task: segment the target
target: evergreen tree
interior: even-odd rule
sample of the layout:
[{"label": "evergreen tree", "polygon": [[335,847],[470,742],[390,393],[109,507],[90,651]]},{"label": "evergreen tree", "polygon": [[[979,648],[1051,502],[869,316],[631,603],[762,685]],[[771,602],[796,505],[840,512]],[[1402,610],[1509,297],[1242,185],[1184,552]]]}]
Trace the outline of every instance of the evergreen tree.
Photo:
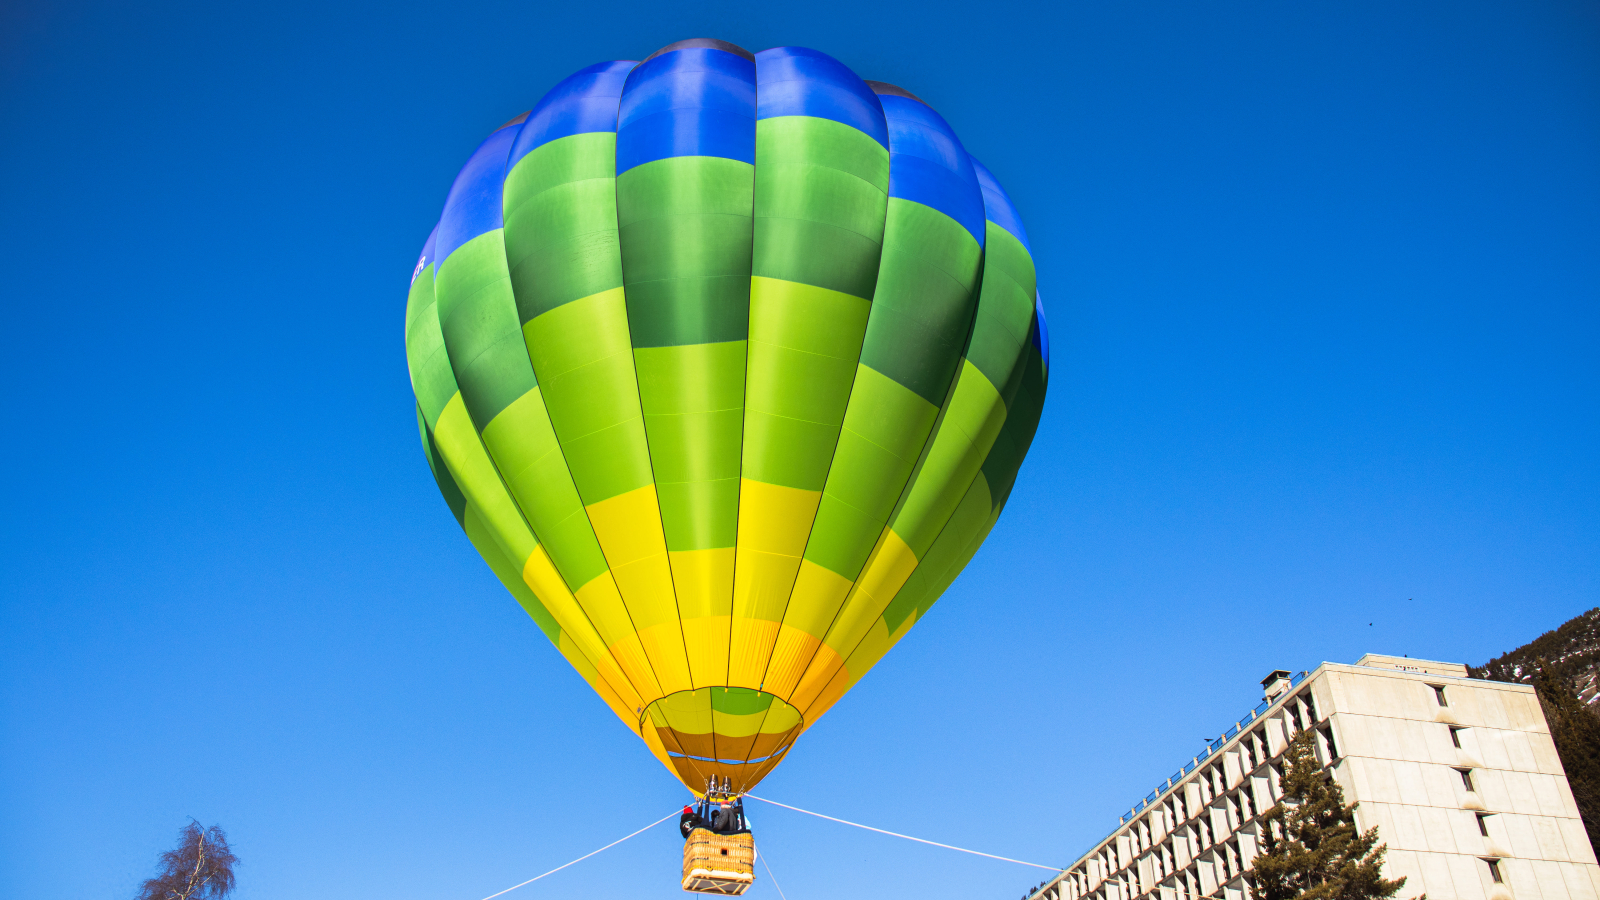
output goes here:
[{"label": "evergreen tree", "polygon": [[1354,825],[1353,805],[1345,806],[1341,786],[1323,770],[1316,757],[1313,732],[1300,731],[1293,737],[1285,753],[1286,766],[1282,778],[1283,799],[1263,816],[1262,849],[1248,874],[1253,900],[1388,900],[1402,887],[1406,879],[1386,880],[1380,874],[1386,847],[1377,843],[1377,827],[1359,833]]},{"label": "evergreen tree", "polygon": [[1566,775],[1592,847],[1600,848],[1600,717],[1585,707],[1563,678],[1555,674],[1547,661],[1540,659],[1532,679],[1561,763]]}]

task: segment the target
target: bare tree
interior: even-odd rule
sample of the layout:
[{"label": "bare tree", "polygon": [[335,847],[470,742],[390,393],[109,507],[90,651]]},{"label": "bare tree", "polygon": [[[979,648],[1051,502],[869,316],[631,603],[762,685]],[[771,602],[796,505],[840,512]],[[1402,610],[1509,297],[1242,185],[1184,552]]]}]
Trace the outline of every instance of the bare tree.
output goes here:
[{"label": "bare tree", "polygon": [[136,900],[222,900],[235,889],[234,867],[238,861],[228,845],[225,833],[218,825],[205,828],[192,819],[180,832],[178,846],[162,854],[159,859],[161,870],[157,876],[142,883]]}]

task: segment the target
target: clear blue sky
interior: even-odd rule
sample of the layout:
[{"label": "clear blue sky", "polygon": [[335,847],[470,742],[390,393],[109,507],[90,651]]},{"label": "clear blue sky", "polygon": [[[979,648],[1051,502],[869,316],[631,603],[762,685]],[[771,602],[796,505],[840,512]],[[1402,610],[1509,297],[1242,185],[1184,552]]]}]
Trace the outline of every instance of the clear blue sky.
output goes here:
[{"label": "clear blue sky", "polygon": [[[1054,337],[1050,402],[1008,511],[972,565],[910,637],[807,736],[762,791],[776,799],[992,852],[1063,865],[1115,824],[1117,814],[1256,702],[1263,673],[1383,652],[1479,663],[1600,602],[1600,9],[1594,2],[906,3],[419,3],[126,4],[60,0],[0,6],[0,242],[8,251],[0,377],[9,388],[0,543],[0,896],[47,900],[127,898],[188,816],[226,827],[243,862],[238,900],[475,900],[623,835],[681,803],[682,790],[587,690],[481,564],[439,498],[419,450],[401,338],[407,277],[457,168],[481,138],[574,69],[695,36],[815,47],[929,100],[1008,187],[1029,228]],[[1040,879],[1035,871],[956,855],[755,806],[761,845],[788,897],[1013,898]],[[665,827],[509,897],[677,898],[678,837]],[[776,897],[763,871],[754,900]]]}]

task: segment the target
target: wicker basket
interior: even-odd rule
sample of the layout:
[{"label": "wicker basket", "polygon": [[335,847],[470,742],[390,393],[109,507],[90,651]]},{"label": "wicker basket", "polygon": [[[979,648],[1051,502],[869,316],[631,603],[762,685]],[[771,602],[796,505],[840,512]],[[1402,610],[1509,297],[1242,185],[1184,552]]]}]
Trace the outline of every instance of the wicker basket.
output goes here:
[{"label": "wicker basket", "polygon": [[744,893],[754,882],[753,868],[755,852],[753,835],[748,832],[728,835],[718,834],[704,828],[695,828],[690,833],[684,845],[682,886],[684,890],[711,894],[736,895]]}]

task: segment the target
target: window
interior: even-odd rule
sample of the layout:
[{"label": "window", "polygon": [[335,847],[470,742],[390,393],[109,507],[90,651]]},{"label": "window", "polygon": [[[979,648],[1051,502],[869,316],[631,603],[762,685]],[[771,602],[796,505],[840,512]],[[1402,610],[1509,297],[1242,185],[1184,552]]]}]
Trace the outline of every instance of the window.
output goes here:
[{"label": "window", "polygon": [[1315,723],[1319,719],[1312,695],[1309,690],[1302,696],[1305,704],[1308,724]]},{"label": "window", "polygon": [[1329,762],[1332,763],[1341,757],[1334,739],[1333,731],[1330,724],[1319,729],[1322,736],[1326,744]]},{"label": "window", "polygon": [[1495,859],[1486,859],[1485,861],[1488,867],[1490,876],[1493,882],[1497,884],[1503,884],[1503,879],[1499,864],[1499,860]]},{"label": "window", "polygon": [[1460,733],[1463,729],[1456,727],[1449,727],[1450,738],[1453,746],[1458,749],[1462,749],[1462,744],[1460,738]]},{"label": "window", "polygon": [[1489,836],[1487,824],[1489,814],[1479,813],[1476,816],[1477,825],[1481,835],[1485,837]]},{"label": "window", "polygon": [[1440,685],[1429,685],[1434,689],[1437,705],[1441,707],[1448,707],[1449,705],[1446,693],[1445,687]]},{"label": "window", "polygon": [[1475,788],[1470,769],[1456,769],[1461,778],[1463,784],[1466,791],[1471,792],[1475,792]]}]

